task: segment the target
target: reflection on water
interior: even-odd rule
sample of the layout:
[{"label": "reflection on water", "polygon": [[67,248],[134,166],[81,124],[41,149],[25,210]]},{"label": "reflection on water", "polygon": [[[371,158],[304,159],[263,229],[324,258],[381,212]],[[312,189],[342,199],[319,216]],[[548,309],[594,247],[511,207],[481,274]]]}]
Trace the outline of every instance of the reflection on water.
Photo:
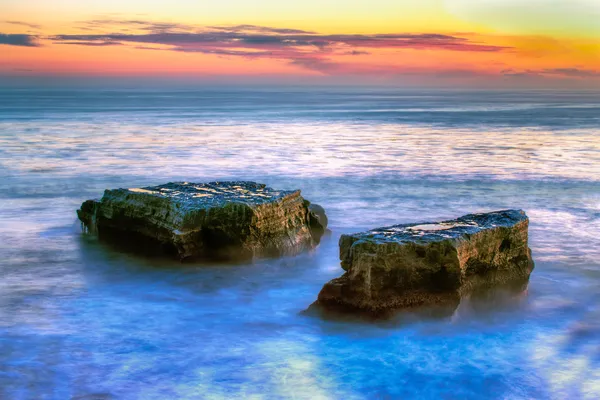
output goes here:
[{"label": "reflection on water", "polygon": [[39,122],[12,122],[3,125],[8,132],[21,132],[21,135],[1,135],[0,140],[4,152],[3,167],[14,173],[51,173],[58,176],[69,176],[85,162],[87,174],[121,174],[124,160],[136,161],[128,166],[130,174],[146,176],[148,171],[193,176],[200,171],[207,176],[221,176],[240,172],[240,162],[246,163],[245,173],[259,174],[268,171],[274,174],[313,176],[392,174],[444,177],[458,179],[489,177],[497,179],[546,179],[553,178],[594,180],[600,173],[600,144],[595,130],[557,132],[550,130],[505,128],[486,129],[484,135],[480,129],[447,129],[400,124],[328,123],[317,122],[262,123],[228,126],[201,126],[202,121],[185,121],[175,125],[149,126],[143,123],[123,124],[121,120],[104,122],[94,120],[88,122],[44,121],[43,135],[39,132],[25,133],[39,126]]},{"label": "reflection on water", "polygon": [[[104,398],[108,399],[231,398],[363,399],[368,398],[600,398],[600,262],[600,143],[597,132],[599,100],[563,94],[527,96],[480,95],[477,102],[462,94],[397,96],[390,92],[316,93],[241,92],[234,95],[194,92],[173,93],[45,92],[0,92],[0,399]],[[509,208],[525,208],[531,220],[530,238],[536,266],[526,290],[481,292],[464,299],[449,317],[433,319],[405,313],[381,323],[310,318],[302,314],[326,282],[341,274],[336,245],[340,234],[399,223],[453,218],[467,213]],[[326,207],[333,232],[315,251],[295,257],[235,265],[180,265],[169,260],[143,258],[116,251],[81,233],[74,212],[83,200],[100,196],[106,187],[141,187],[171,180],[202,181],[225,178],[255,179],[281,189],[302,188],[305,197]]]}]

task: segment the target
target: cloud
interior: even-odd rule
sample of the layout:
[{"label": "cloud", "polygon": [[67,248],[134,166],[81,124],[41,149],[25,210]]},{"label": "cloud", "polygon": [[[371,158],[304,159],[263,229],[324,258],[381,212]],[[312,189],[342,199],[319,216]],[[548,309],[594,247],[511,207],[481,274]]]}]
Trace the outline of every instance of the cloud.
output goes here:
[{"label": "cloud", "polygon": [[[432,33],[364,34],[322,34],[296,29],[263,27],[254,25],[216,26],[192,29],[184,25],[148,23],[144,21],[131,20],[123,22],[123,26],[134,26],[140,28],[137,33],[122,32],[117,33],[65,34],[50,37],[55,43],[64,44],[92,46],[103,46],[129,44],[139,49],[145,49],[208,54],[226,57],[243,57],[249,59],[265,58],[283,60],[306,69],[323,73],[328,73],[342,69],[341,65],[328,59],[335,55],[346,55],[361,56],[370,54],[371,49],[401,49],[405,48],[421,50],[438,49],[461,52],[501,52],[508,48],[478,43],[462,37]],[[113,20],[93,20],[90,25],[103,26]]]},{"label": "cloud", "polygon": [[519,78],[546,78],[550,77],[555,78],[600,78],[600,71],[586,69],[572,68],[548,68],[544,69],[534,70],[529,69],[523,70],[515,70],[511,69],[500,71],[505,76]]},{"label": "cloud", "polygon": [[171,22],[160,22],[134,19],[126,20],[106,18],[102,19],[97,19],[80,22],[80,29],[91,31],[106,31],[124,33],[134,31],[140,31],[146,33],[182,32],[194,31],[197,28],[191,25]]},{"label": "cloud", "polygon": [[401,49],[405,48],[423,50],[439,49],[451,51],[476,52],[501,52],[508,48],[478,43],[463,37],[433,33],[361,34],[321,34],[305,30],[248,25],[193,27],[187,25],[138,20],[99,19],[86,22],[87,29],[104,30],[117,26],[121,32],[99,32],[80,34],[61,34],[48,38],[58,44],[93,46],[130,45],[137,49],[171,51],[208,54],[226,57],[243,57],[249,59],[265,58],[282,60],[303,68],[324,73],[342,69],[341,65],[330,60],[330,56],[339,55],[361,56],[370,54],[371,49]]},{"label": "cloud", "polygon": [[352,51],[348,51],[343,53],[345,55],[367,55],[371,54],[371,53],[367,51],[353,50]]},{"label": "cloud", "polygon": [[572,68],[556,68],[554,69],[547,69],[543,70],[544,73],[549,74],[562,75],[562,76],[583,78],[596,77],[600,77],[600,71],[586,69]]},{"label": "cloud", "polygon": [[[467,35],[451,35],[436,33],[345,34],[322,34],[304,30],[289,28],[277,28],[253,25],[211,26],[202,27],[168,22],[160,22],[134,19],[122,20],[106,18],[83,21],[83,28],[88,32],[77,34],[60,34],[42,38],[57,44],[104,47],[105,46],[129,46],[139,49],[209,54],[225,57],[243,57],[249,59],[267,58],[281,60],[303,68],[324,73],[343,70],[342,64],[330,60],[335,56],[349,55],[358,57],[369,55],[371,51],[380,49],[391,50],[405,49],[422,50],[442,50],[460,52],[501,52],[510,48],[480,43],[472,39]],[[11,44],[34,46],[36,37],[24,35],[11,35],[14,37],[3,39]]]},{"label": "cloud", "polygon": [[296,29],[282,28],[275,28],[253,25],[237,25],[233,26],[211,26],[207,28],[211,29],[225,31],[239,32],[242,31],[252,31],[266,33],[289,34],[313,34],[316,32]]},{"label": "cloud", "polygon": [[[322,50],[335,47],[346,47],[346,51],[366,51],[365,48],[403,48],[426,49],[443,49],[455,51],[484,52],[504,51],[506,47],[488,45],[474,42],[467,38],[433,33],[364,34],[343,34],[331,35],[290,28],[277,28],[249,25],[196,27],[182,24],[137,20],[98,19],[85,22],[87,29],[102,29],[103,32],[84,34],[60,34],[50,38],[59,41],[77,41],[86,42],[103,41],[126,42],[139,44],[172,45],[174,50],[195,52],[209,50],[213,47],[263,50],[267,48],[312,47]],[[112,27],[120,27],[121,32],[108,31]]]},{"label": "cloud", "polygon": [[307,69],[320,72],[329,73],[335,71],[339,71],[343,66],[343,64],[333,62],[329,60],[317,57],[298,57],[290,60],[289,64],[300,66]]},{"label": "cloud", "polygon": [[118,46],[123,45],[123,43],[115,41],[107,40],[109,41],[87,41],[89,42],[83,41],[60,41],[54,42],[55,44],[70,45],[75,45],[90,46],[94,47],[113,46]]},{"label": "cloud", "polygon": [[39,45],[37,41],[37,37],[32,35],[24,34],[4,34],[0,33],[0,45],[8,45],[30,47],[38,47]]},{"label": "cloud", "polygon": [[28,23],[20,21],[4,20],[6,21],[1,21],[7,24],[9,24],[27,27],[33,29],[41,29],[41,26],[36,24]]},{"label": "cloud", "polygon": [[[176,47],[172,50],[184,52],[193,52],[198,53],[218,55],[227,56],[237,56],[249,58],[270,57],[272,58],[275,54],[274,52],[264,51],[252,51],[234,50],[212,49],[193,48],[189,49]],[[287,58],[282,55],[279,56],[282,58]],[[158,49],[156,48],[150,48],[153,49]]]},{"label": "cloud", "polygon": [[544,78],[544,75],[541,74],[540,71],[528,70],[530,69],[524,70],[519,70],[508,69],[506,70],[500,71],[502,75],[509,78],[525,79],[538,78]]},{"label": "cloud", "polygon": [[165,49],[159,47],[143,46],[135,46],[132,48],[142,50],[156,50],[161,51]]},{"label": "cloud", "polygon": [[[430,49],[441,49],[455,51],[482,52],[501,52],[507,48],[477,43],[465,38],[440,34],[415,34],[411,33],[393,34],[379,34],[367,35],[363,34],[329,35],[293,29],[270,28],[251,25],[240,25],[229,27],[209,27],[192,31],[180,31],[185,26],[164,24],[147,25],[144,21],[123,21],[132,24],[141,26],[148,32],[136,33],[113,33],[67,34],[57,35],[51,38],[58,42],[80,42],[84,43],[101,42],[125,42],[140,45],[150,44],[171,46],[171,51],[212,52],[233,49],[243,52],[255,50],[270,51],[294,48],[298,51],[323,52],[338,50],[355,55],[362,54],[366,49],[395,48]],[[177,31],[169,31],[175,27]]]}]

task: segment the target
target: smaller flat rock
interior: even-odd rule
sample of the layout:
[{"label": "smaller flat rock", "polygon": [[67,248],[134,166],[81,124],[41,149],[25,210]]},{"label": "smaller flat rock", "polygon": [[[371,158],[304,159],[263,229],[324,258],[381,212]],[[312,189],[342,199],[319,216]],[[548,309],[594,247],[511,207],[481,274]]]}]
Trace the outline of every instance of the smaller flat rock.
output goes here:
[{"label": "smaller flat rock", "polygon": [[396,225],[340,237],[340,256],[342,268],[346,271],[344,275],[327,283],[322,289],[314,306],[339,311],[363,312],[373,314],[385,314],[394,309],[458,301],[461,295],[476,287],[498,285],[511,281],[528,279],[534,265],[528,245],[528,218],[522,210],[504,210],[490,213],[464,215],[454,220]]},{"label": "smaller flat rock", "polygon": [[[257,256],[292,254],[315,246],[326,228],[323,224],[324,213],[320,214],[321,208],[303,199],[299,190],[292,191],[276,190],[259,183],[244,181],[227,181],[206,183],[174,182],[151,187],[106,190],[101,200],[87,200],[76,213],[87,231],[108,239],[115,239],[122,242],[161,248],[165,253],[176,254],[180,259],[193,258],[251,258]],[[316,207],[319,213],[310,210]]]}]

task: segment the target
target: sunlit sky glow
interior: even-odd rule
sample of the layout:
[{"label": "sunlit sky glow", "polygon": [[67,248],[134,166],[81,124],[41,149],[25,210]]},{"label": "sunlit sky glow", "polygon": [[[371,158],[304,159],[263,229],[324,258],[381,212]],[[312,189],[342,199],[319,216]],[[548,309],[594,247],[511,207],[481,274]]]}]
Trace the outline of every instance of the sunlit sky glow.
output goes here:
[{"label": "sunlit sky glow", "polygon": [[170,77],[212,80],[241,80],[364,83],[434,84],[460,86],[501,85],[565,86],[596,87],[600,82],[600,0],[372,0],[368,1],[316,0],[291,1],[261,0],[220,0],[216,1],[172,0],[117,0],[89,1],[3,0],[0,6],[0,76],[122,77]]}]

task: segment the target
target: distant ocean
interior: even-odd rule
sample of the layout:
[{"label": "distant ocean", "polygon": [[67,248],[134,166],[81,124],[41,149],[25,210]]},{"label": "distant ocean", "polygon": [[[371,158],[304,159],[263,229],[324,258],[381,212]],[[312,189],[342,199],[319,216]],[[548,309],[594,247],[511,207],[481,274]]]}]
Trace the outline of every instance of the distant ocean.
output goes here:
[{"label": "distant ocean", "polygon": [[[449,91],[352,88],[116,87],[12,87],[0,88],[0,399],[279,399],[442,399],[600,399],[600,93],[556,91]],[[466,298],[451,318],[425,319],[405,314],[381,324],[322,320],[301,315],[325,282],[341,274],[336,244],[341,234],[397,223],[425,221],[505,208],[524,208],[531,219],[530,244],[536,265],[527,290],[518,295],[495,292],[481,298]],[[294,257],[259,261],[244,265],[184,265],[119,252],[82,234],[74,212],[84,199],[100,197],[105,188],[144,186],[172,181],[208,181],[231,179],[256,180],[281,189],[301,188],[304,196],[327,209],[332,232],[315,251]]]}]

